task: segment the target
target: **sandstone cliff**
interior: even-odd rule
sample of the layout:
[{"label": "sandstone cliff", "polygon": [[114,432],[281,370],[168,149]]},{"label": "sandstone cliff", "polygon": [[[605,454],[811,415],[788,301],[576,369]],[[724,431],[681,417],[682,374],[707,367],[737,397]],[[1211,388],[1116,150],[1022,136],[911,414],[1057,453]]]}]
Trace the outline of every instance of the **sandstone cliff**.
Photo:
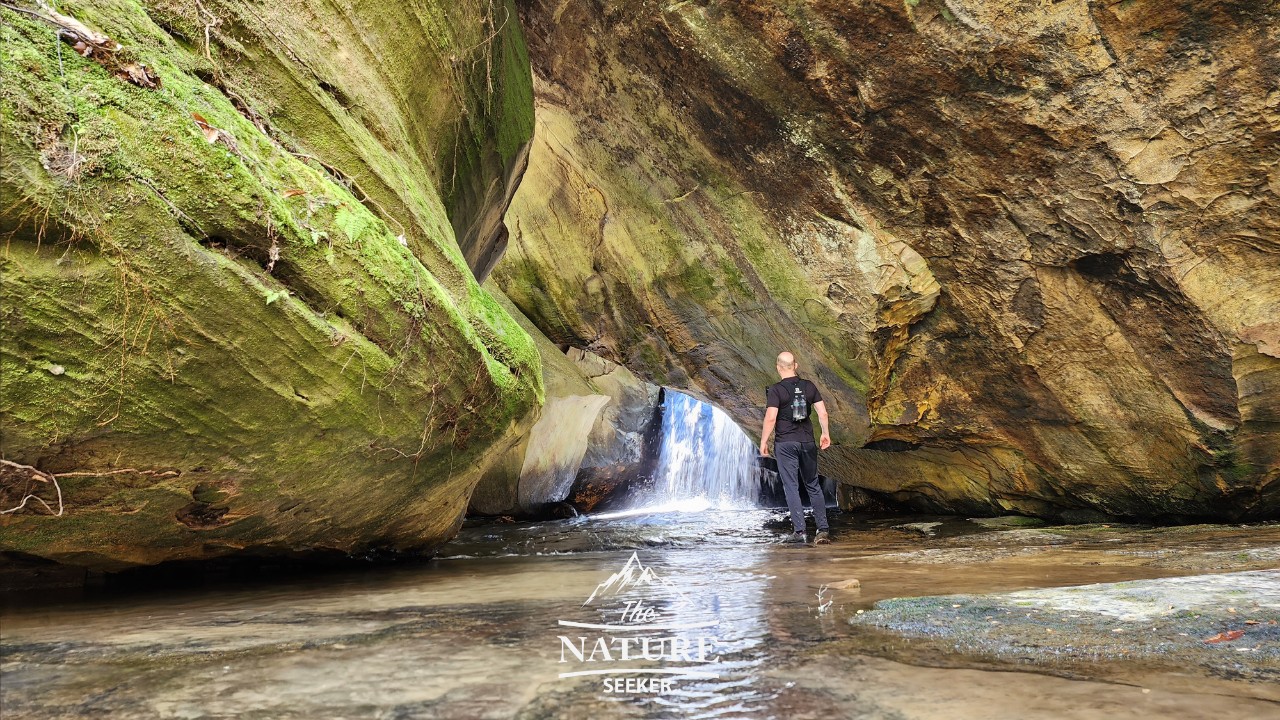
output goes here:
[{"label": "sandstone cliff", "polygon": [[[0,372],[0,505],[24,509],[0,516],[0,550],[105,568],[239,552],[425,550],[453,534],[468,503],[491,512],[538,509],[576,479],[615,472],[631,458],[658,383],[714,400],[754,432],[777,350],[793,349],[832,407],[837,445],[823,460],[847,507],[870,501],[943,511],[1180,519],[1276,516],[1280,509],[1280,13],[1270,2],[915,0],[681,1],[421,0],[340,7],[312,2],[113,0],[59,5],[19,0],[0,12],[0,237]],[[482,282],[488,273],[533,325],[525,329]],[[583,422],[561,439],[563,417]],[[567,360],[556,346],[589,352]]]},{"label": "sandstone cliff", "polygon": [[[359,4],[105,0],[61,3],[62,18],[35,1],[0,10],[0,110],[3,114],[0,210],[2,292],[3,458],[57,475],[57,485],[14,464],[0,472],[0,497],[8,510],[30,493],[66,513],[51,517],[36,500],[0,519],[0,549],[104,568],[239,551],[424,549],[449,538],[459,525],[491,444],[519,430],[516,423],[541,401],[540,362],[531,339],[477,282],[506,242],[501,217],[526,158],[533,120],[528,56],[513,5],[499,0]],[[85,43],[64,31],[68,22],[84,23]]]},{"label": "sandstone cliff", "polygon": [[929,509],[1077,517],[1108,515],[1167,518],[1273,516],[1280,510],[1280,11],[1273,2],[888,0],[771,2],[527,0],[521,4],[533,61],[537,122],[530,168],[508,215],[512,244],[494,277],[516,303],[554,342],[585,346],[655,381],[703,393],[754,431],[777,349],[792,348],[826,391],[838,432],[823,471],[841,481],[846,505],[868,497]]}]

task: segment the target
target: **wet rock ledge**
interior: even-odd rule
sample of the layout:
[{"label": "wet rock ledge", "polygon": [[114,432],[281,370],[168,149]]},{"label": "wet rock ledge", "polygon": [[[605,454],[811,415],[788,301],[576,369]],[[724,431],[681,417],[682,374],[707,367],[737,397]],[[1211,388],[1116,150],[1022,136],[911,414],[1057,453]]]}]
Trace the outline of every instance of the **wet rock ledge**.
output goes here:
[{"label": "wet rock ledge", "polygon": [[[1003,665],[1031,666],[1070,675],[1092,676],[1091,665],[1123,662],[1132,667],[1266,683],[1280,682],[1280,570],[1266,570],[1039,589],[993,594],[920,597],[885,600],[849,619],[855,625],[923,640],[926,654],[933,650],[955,652],[967,657]],[[1280,700],[1280,690],[1275,690],[1273,699]]]}]

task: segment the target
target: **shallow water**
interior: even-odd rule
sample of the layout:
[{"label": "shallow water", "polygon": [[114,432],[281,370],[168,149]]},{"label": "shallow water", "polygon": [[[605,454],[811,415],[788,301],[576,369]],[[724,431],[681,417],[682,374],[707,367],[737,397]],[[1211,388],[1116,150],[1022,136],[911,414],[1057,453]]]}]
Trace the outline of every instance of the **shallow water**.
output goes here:
[{"label": "shallow water", "polygon": [[[432,561],[423,565],[205,587],[93,596],[71,603],[10,606],[0,624],[3,717],[222,718],[703,718],[1280,717],[1280,696],[1272,687],[1220,678],[1154,674],[1112,662],[1086,680],[979,667],[959,656],[919,656],[910,641],[848,624],[848,617],[890,597],[1000,591],[1280,566],[1280,527],[1002,529],[942,518],[858,519],[836,513],[837,542],[826,547],[788,546],[775,541],[789,526],[782,511],[712,511],[469,526]],[[656,659],[611,657],[580,661],[561,639],[585,638],[584,658],[596,638],[648,638],[685,650]],[[605,693],[605,681],[618,677],[668,679],[666,694]],[[634,555],[649,582],[601,588]],[[700,639],[715,638],[703,659],[691,653]],[[622,613],[649,607],[655,614]]]}]

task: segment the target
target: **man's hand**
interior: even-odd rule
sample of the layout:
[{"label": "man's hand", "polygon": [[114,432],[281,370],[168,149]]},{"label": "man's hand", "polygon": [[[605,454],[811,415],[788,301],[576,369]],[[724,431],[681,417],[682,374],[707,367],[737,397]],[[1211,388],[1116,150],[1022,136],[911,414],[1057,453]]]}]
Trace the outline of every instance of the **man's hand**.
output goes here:
[{"label": "man's hand", "polygon": [[820,449],[824,450],[830,447],[831,443],[829,432],[828,415],[826,407],[824,402],[821,400],[814,404],[814,408],[817,413],[821,430],[820,445]]},{"label": "man's hand", "polygon": [[772,434],[775,427],[778,411],[778,407],[767,407],[765,413],[761,436],[759,451],[761,456],[765,457],[769,457],[768,445],[769,439]]}]

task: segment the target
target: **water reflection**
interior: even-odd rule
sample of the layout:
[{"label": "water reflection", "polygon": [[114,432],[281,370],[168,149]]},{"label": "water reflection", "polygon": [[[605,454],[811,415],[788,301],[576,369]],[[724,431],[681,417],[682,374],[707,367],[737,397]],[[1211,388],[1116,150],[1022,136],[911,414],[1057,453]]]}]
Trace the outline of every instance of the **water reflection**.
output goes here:
[{"label": "water reflection", "polygon": [[[1069,536],[1026,530],[992,531],[959,519],[927,518],[934,534],[923,537],[906,518],[852,521],[841,512],[832,516],[839,535],[833,546],[795,548],[774,543],[776,532],[787,527],[785,511],[759,510],[660,513],[533,523],[469,523],[442,558],[423,566],[186,592],[179,590],[60,606],[7,609],[2,622],[4,717],[219,718],[584,718],[987,718],[1014,674],[922,669],[871,658],[848,617],[882,597],[1000,590],[1161,576],[1185,571],[1131,563],[1131,553],[1196,546],[1183,553],[1239,553],[1249,542],[1275,544],[1277,535],[1229,528],[1175,536],[1113,528]],[[692,602],[653,598],[672,626],[714,622],[720,652],[695,668],[716,678],[680,677],[669,695],[603,693],[601,676],[559,677],[580,664],[561,662],[561,621],[612,622],[605,605],[582,604],[633,556]],[[1038,698],[1046,717],[1112,702],[1092,717],[1143,717],[1144,707],[1125,705],[1124,686],[1020,676],[1019,691]],[[1223,697],[1239,688],[1192,687],[1198,682],[1182,677],[1169,707],[1218,711]],[[912,658],[911,640],[876,636],[875,653]],[[834,604],[819,613],[818,588],[860,578],[862,587],[823,597]],[[692,643],[700,628],[666,632]]]},{"label": "water reflection", "polygon": [[[365,717],[449,718],[520,717],[753,717],[774,692],[759,672],[768,658],[766,597],[773,578],[763,568],[772,539],[767,511],[711,511],[700,514],[650,514],[609,522],[588,520],[467,527],[458,539],[460,553],[427,566],[274,585],[89,602],[55,609],[30,608],[5,613],[4,642],[5,718],[100,714],[121,718],[254,716],[268,718]],[[716,677],[674,676],[670,694],[602,693],[602,677],[559,678],[571,665],[561,662],[559,620],[591,620],[597,610],[582,603],[633,554],[691,601],[677,606],[654,597],[674,626],[714,622],[717,653],[694,669]],[[702,630],[687,627],[662,634],[694,644]]]},{"label": "water reflection", "polygon": [[[635,706],[661,715],[677,710],[680,717],[699,718],[757,715],[773,694],[760,685],[758,671],[765,659],[764,640],[768,632],[764,602],[771,577],[761,571],[762,547],[742,547],[707,553],[679,550],[636,551],[626,561],[623,571],[609,575],[594,594],[628,570],[645,578],[620,593],[607,591],[600,606],[589,608],[598,627],[608,627],[606,640],[614,647],[656,649],[647,658],[642,652],[630,653],[631,658],[611,657],[612,662],[583,663],[571,655],[566,666],[568,672],[596,672],[602,676],[581,684],[578,702],[590,706],[593,693],[606,700],[620,695]],[[670,683],[649,685],[660,692],[615,692],[621,681],[667,671]],[[585,631],[569,631],[569,637],[578,642],[594,642]],[[628,614],[640,621],[639,630],[628,630],[624,623]],[[685,648],[683,655],[672,648]]]}]

